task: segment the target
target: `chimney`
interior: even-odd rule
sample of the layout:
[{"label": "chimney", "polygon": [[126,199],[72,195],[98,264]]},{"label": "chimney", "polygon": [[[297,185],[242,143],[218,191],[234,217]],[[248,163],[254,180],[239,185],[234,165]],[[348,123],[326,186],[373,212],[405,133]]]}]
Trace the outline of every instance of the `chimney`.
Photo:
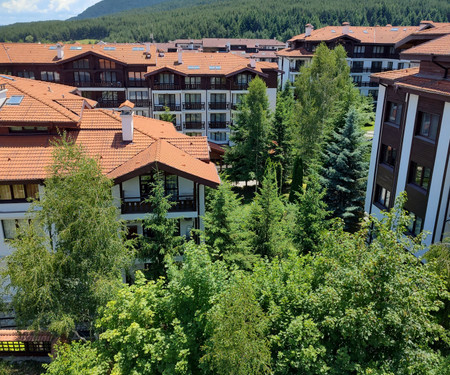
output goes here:
[{"label": "chimney", "polygon": [[62,59],[64,56],[63,45],[61,43],[57,43],[56,45],[57,53],[57,57],[58,59]]},{"label": "chimney", "polygon": [[419,31],[420,30],[421,30],[425,29],[433,24],[433,21],[429,20],[431,21],[426,20],[422,20],[420,23]]},{"label": "chimney", "polygon": [[149,54],[150,52],[150,47],[151,43],[150,42],[146,42],[145,44],[145,48],[146,54]]},{"label": "chimney", "polygon": [[6,86],[5,84],[0,84],[0,108],[5,103],[7,98],[6,95],[7,91]]},{"label": "chimney", "polygon": [[182,50],[181,48],[178,48],[178,64],[182,64],[183,63]]},{"label": "chimney", "polygon": [[256,68],[256,60],[253,58],[251,58],[250,61],[250,67],[254,69]]},{"label": "chimney", "polygon": [[306,26],[305,31],[305,37],[309,37],[310,36],[313,29],[313,27],[309,22]]},{"label": "chimney", "polygon": [[343,23],[342,24],[343,27],[342,32],[344,34],[349,34],[349,30],[350,24],[349,22],[345,22]]},{"label": "chimney", "polygon": [[231,45],[229,41],[226,43],[226,52],[230,52],[231,50]]},{"label": "chimney", "polygon": [[123,142],[133,142],[133,133],[134,129],[133,122],[133,109],[135,105],[127,100],[119,106],[120,113],[122,125],[122,138]]}]

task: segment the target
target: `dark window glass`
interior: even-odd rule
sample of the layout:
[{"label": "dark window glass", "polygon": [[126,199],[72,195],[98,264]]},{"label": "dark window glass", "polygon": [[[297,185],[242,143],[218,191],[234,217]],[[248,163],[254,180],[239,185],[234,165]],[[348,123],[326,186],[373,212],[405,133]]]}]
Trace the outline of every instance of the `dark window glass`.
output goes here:
[{"label": "dark window glass", "polygon": [[388,208],[390,207],[391,199],[391,192],[385,188],[379,185],[376,185],[375,202],[383,206],[384,207]]},{"label": "dark window glass", "polygon": [[430,168],[419,165],[415,162],[411,162],[409,182],[414,184],[426,190],[428,189],[430,182],[432,172]]},{"label": "dark window glass", "polygon": [[388,101],[386,107],[386,112],[385,121],[386,121],[399,125],[401,120],[402,110],[402,104],[397,103]]},{"label": "dark window glass", "polygon": [[152,184],[154,180],[153,175],[144,175],[140,176],[140,192],[141,198],[148,198],[151,192],[151,182]]},{"label": "dark window glass", "polygon": [[90,82],[90,73],[88,72],[74,72],[74,80],[77,84],[78,83]]},{"label": "dark window glass", "polygon": [[394,167],[396,162],[397,153],[396,149],[388,145],[382,144],[381,147],[380,162],[388,165]]},{"label": "dark window glass", "polygon": [[166,195],[169,195],[171,200],[177,200],[178,192],[178,177],[175,175],[166,175],[165,178],[165,191]]},{"label": "dark window glass", "polygon": [[89,60],[87,59],[81,59],[73,62],[73,69],[89,69]]},{"label": "dark window glass", "polygon": [[116,67],[116,66],[115,62],[109,60],[101,59],[100,58],[99,63],[100,69],[115,69]]},{"label": "dark window glass", "polygon": [[434,141],[436,138],[439,121],[439,116],[437,115],[424,112],[419,112],[418,117],[418,124],[417,135],[427,138]]},{"label": "dark window glass", "polygon": [[408,232],[414,236],[416,236],[420,234],[420,233],[423,229],[423,218],[422,218],[411,212],[410,215],[412,219],[408,226]]}]

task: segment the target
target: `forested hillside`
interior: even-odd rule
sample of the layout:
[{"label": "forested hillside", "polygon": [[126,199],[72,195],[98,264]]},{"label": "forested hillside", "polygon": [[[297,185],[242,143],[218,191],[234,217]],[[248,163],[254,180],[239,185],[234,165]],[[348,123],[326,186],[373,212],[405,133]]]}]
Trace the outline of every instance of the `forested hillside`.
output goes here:
[{"label": "forested hillside", "polygon": [[304,31],[304,25],[310,21],[316,28],[326,25],[336,25],[348,20],[352,25],[384,25],[389,23],[395,25],[416,25],[424,19],[440,22],[450,20],[450,2],[438,0],[387,0],[376,2],[365,0],[318,0],[314,2],[303,0],[287,0],[283,2],[276,0],[215,0],[194,0],[190,1],[172,0],[154,6],[91,19],[63,21],[52,21],[18,24],[0,27],[0,41],[23,41],[29,35],[33,36],[27,40],[46,42],[66,41],[84,39],[97,39],[120,42],[148,41],[152,33],[156,42],[162,42],[179,38],[224,37],[275,38],[284,41],[291,37]]}]

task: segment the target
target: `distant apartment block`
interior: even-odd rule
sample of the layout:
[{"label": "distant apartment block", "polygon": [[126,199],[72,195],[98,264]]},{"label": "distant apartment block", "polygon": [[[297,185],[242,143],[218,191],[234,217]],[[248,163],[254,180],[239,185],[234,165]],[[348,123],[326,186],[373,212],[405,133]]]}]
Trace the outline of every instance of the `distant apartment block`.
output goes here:
[{"label": "distant apartment block", "polygon": [[[126,100],[135,104],[135,114],[158,119],[168,109],[174,117],[173,122],[177,130],[185,134],[206,136],[210,142],[218,144],[228,144],[230,128],[234,115],[243,95],[247,92],[249,82],[258,75],[266,82],[271,109],[275,109],[277,82],[279,72],[277,64],[244,57],[233,53],[203,52],[182,50],[180,45],[177,52],[160,52],[154,44],[110,44],[84,45],[76,44],[68,45],[1,43],[0,48],[0,73],[75,86],[85,98],[98,102],[98,107],[118,110],[120,104]],[[247,41],[243,46],[247,48],[253,47]],[[279,42],[272,41],[274,50]],[[221,49],[222,44],[211,43],[217,47]]]},{"label": "distant apartment block", "polygon": [[413,215],[413,220],[408,230],[411,235],[416,235],[422,231],[427,231],[431,233],[426,240],[427,245],[441,241],[450,234],[450,74],[450,24],[442,24],[437,27],[426,29],[410,34],[395,44],[402,49],[400,60],[417,62],[417,67],[393,71],[376,73],[371,76],[371,82],[379,86],[379,93],[365,207],[366,212],[382,218],[383,211],[393,207],[395,198],[401,191],[406,191],[408,199],[405,208]]},{"label": "distant apartment block", "polygon": [[379,93],[378,84],[370,80],[370,75],[374,73],[409,68],[411,64],[410,60],[404,55],[400,55],[397,43],[411,35],[422,30],[432,32],[444,24],[422,21],[419,26],[394,26],[390,25],[370,27],[362,26],[353,26],[346,22],[339,26],[328,26],[315,30],[311,24],[306,25],[305,33],[295,36],[288,41],[288,47],[277,52],[279,59],[279,69],[283,71],[281,78],[282,85],[287,81],[294,82],[301,66],[312,59],[315,50],[319,44],[323,42],[331,49],[341,44],[346,50],[350,67],[350,73],[355,84],[363,95],[371,95],[376,103]]}]

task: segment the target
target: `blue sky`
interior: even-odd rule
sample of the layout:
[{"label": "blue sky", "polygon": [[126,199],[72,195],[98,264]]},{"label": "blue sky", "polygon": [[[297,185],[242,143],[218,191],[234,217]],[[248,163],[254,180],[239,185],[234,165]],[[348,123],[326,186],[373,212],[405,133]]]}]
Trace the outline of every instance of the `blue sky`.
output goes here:
[{"label": "blue sky", "polygon": [[4,25],[19,22],[24,22],[61,19],[67,19],[80,13],[88,7],[100,1],[101,0],[0,0],[0,25]]}]

